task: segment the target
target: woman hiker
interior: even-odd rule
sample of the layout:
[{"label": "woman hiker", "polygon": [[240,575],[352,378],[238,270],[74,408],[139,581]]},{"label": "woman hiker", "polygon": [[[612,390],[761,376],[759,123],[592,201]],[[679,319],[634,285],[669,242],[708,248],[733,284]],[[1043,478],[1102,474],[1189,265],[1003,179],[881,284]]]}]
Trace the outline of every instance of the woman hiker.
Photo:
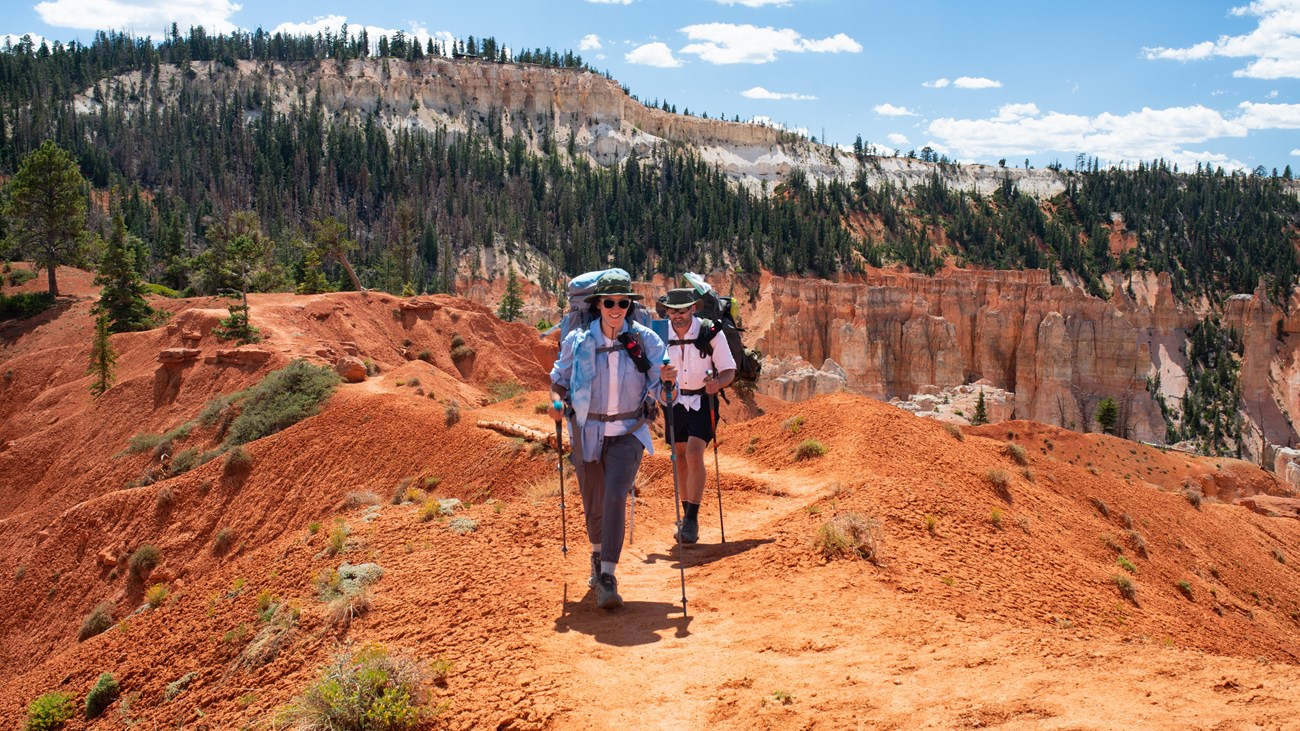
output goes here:
[{"label": "woman hiker", "polygon": [[[602,276],[587,301],[598,316],[586,327],[576,327],[564,337],[559,354],[550,374],[553,402],[566,401],[570,415],[571,458],[579,484],[592,554],[589,587],[595,589],[598,608],[610,610],[623,606],[615,575],[624,541],[627,498],[645,452],[653,452],[648,420],[653,418],[654,404],[662,390],[660,375],[665,346],[652,330],[627,318],[631,307],[641,296],[632,292],[630,279],[617,272]],[[549,415],[558,422],[563,413],[552,405]]]},{"label": "woman hiker", "polygon": [[663,368],[663,380],[668,383],[678,382],[680,388],[673,410],[673,446],[683,486],[683,519],[678,529],[682,543],[696,543],[699,538],[698,514],[706,482],[704,455],[708,444],[713,439],[718,392],[732,383],[736,373],[736,366],[724,333],[718,328],[710,341],[710,355],[696,344],[701,335],[702,321],[694,315],[697,297],[694,288],[671,289],[658,303],[666,309],[670,327],[668,350],[671,367]]}]

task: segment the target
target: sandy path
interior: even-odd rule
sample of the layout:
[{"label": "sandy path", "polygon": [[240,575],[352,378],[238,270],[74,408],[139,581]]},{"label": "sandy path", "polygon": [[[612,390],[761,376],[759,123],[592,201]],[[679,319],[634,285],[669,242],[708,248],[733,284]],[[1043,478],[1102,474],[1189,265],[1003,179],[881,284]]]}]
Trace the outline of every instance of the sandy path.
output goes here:
[{"label": "sandy path", "polygon": [[[725,494],[729,540],[725,547],[714,542],[687,548],[688,619],[682,616],[680,575],[671,536],[672,513],[641,502],[638,512],[638,542],[627,549],[618,573],[626,608],[610,614],[596,609],[586,585],[585,551],[572,550],[559,589],[569,597],[553,625],[534,638],[539,672],[558,679],[556,729],[806,728],[1203,729],[1296,729],[1293,718],[1300,705],[1287,690],[1300,681],[1298,668],[1175,648],[1153,640],[1125,641],[1097,637],[1066,627],[1024,627],[932,609],[889,586],[890,573],[863,562],[835,562],[786,577],[778,564],[762,575],[745,575],[734,566],[740,557],[772,545],[779,522],[826,490],[831,480],[765,470],[738,456],[725,456],[723,471],[763,481],[773,493]],[[716,515],[707,505],[702,517],[706,540],[716,541]]]}]

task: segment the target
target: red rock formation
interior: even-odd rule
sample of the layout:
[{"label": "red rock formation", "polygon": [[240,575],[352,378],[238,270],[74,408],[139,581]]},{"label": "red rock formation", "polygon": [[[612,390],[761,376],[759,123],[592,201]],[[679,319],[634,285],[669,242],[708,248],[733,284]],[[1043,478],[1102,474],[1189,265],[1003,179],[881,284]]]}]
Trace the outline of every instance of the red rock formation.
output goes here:
[{"label": "red rock formation", "polygon": [[[1108,396],[1119,402],[1123,433],[1132,438],[1162,442],[1165,430],[1158,404],[1147,391],[1147,378],[1159,374],[1164,395],[1178,400],[1186,385],[1183,349],[1188,331],[1204,313],[1174,300],[1167,275],[1135,275],[1131,280],[1110,280],[1114,294],[1109,302],[1085,294],[1078,288],[1051,284],[1045,271],[949,270],[931,277],[880,269],[840,281],[772,277],[763,285],[751,324],[751,338],[768,358],[799,356],[816,367],[831,358],[846,374],[849,389],[879,398],[906,397],[927,385],[953,385],[982,378],[1015,394],[1015,417],[1081,429],[1089,423],[1099,401]],[[1269,444],[1295,443],[1294,420],[1300,408],[1293,395],[1300,391],[1294,341],[1285,342],[1298,318],[1285,319],[1261,292],[1231,299],[1225,310],[1225,323],[1241,332],[1246,349],[1242,364],[1243,396],[1257,435],[1247,453],[1258,454],[1259,427]]]}]

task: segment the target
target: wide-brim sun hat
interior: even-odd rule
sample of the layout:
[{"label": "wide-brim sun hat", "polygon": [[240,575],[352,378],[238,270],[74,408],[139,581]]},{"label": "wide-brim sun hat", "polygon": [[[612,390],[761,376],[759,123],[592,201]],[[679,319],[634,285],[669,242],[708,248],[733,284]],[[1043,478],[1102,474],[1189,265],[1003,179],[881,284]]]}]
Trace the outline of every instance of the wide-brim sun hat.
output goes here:
[{"label": "wide-brim sun hat", "polygon": [[599,280],[592,294],[584,300],[589,303],[608,297],[624,297],[634,300],[640,300],[643,296],[632,291],[630,279],[622,274],[614,273],[608,273]]},{"label": "wide-brim sun hat", "polygon": [[693,288],[677,288],[671,290],[664,296],[660,297],[657,301],[661,306],[671,309],[684,309],[693,305],[698,301],[698,296]]}]

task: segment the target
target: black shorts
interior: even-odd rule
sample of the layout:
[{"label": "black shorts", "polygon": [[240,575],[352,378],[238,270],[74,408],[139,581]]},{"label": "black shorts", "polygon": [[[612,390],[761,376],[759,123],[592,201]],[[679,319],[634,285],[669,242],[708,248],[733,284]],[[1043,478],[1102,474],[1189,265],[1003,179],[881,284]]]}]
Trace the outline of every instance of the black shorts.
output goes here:
[{"label": "black shorts", "polygon": [[677,443],[686,443],[690,437],[698,437],[708,444],[714,437],[712,415],[708,397],[701,396],[702,408],[690,412],[680,404],[673,404],[673,441]]}]

